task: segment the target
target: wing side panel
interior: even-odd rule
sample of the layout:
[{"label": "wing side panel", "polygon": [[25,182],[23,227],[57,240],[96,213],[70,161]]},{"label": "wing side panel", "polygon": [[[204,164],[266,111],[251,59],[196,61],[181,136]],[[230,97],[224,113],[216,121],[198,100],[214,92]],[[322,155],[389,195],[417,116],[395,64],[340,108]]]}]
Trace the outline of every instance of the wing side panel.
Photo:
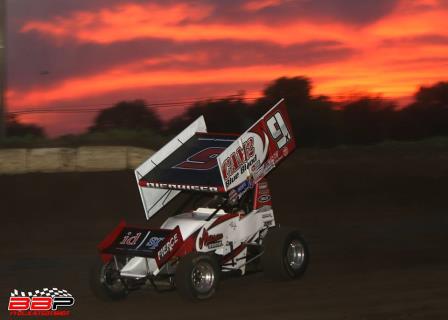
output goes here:
[{"label": "wing side panel", "polygon": [[252,185],[265,177],[277,164],[291,153],[296,147],[295,139],[292,133],[292,129],[286,107],[281,99],[267,112],[225,150],[217,158],[220,174],[226,191],[230,190],[248,181]]},{"label": "wing side panel", "polygon": [[144,162],[137,168],[135,170],[135,175],[138,187],[145,213],[147,220],[155,214],[177,195],[178,195],[180,191],[174,190],[143,187],[139,185],[140,179],[150,172],[159,164],[192,137],[196,132],[207,132],[206,124],[202,115],[192,123],[185,129],[168,143]]}]

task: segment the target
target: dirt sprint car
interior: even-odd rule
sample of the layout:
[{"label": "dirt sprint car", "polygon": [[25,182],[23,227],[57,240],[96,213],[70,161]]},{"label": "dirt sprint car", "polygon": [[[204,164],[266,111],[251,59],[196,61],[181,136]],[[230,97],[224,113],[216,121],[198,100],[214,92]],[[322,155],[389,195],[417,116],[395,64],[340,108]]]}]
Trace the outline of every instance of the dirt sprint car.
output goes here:
[{"label": "dirt sprint car", "polygon": [[91,286],[94,293],[100,298],[116,300],[126,297],[130,291],[150,285],[159,291],[176,288],[183,297],[193,300],[207,299],[215,293],[220,277],[226,273],[235,273],[243,275],[248,271],[262,269],[268,276],[278,279],[296,279],[305,272],[309,258],[308,246],[299,232],[291,228],[276,226],[269,187],[265,176],[270,172],[295,149],[295,141],[283,98],[245,132],[239,135],[208,132],[202,115],[134,171],[147,220],[151,218],[175,198],[182,195],[186,198],[181,207],[161,225],[160,229],[130,226],[123,221],[98,245],[102,260],[91,269]]}]

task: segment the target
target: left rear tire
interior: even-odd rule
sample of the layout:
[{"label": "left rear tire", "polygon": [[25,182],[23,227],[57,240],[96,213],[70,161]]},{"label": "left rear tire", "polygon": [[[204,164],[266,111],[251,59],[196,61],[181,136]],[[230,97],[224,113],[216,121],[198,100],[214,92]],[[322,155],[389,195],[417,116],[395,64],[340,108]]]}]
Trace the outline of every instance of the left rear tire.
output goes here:
[{"label": "left rear tire", "polygon": [[[120,275],[114,260],[113,259],[105,263],[100,260],[93,264],[90,271],[90,286],[93,293],[96,297],[102,300],[121,300],[127,297],[128,293],[127,288]],[[124,264],[118,260],[117,262],[119,268],[122,268]]]}]

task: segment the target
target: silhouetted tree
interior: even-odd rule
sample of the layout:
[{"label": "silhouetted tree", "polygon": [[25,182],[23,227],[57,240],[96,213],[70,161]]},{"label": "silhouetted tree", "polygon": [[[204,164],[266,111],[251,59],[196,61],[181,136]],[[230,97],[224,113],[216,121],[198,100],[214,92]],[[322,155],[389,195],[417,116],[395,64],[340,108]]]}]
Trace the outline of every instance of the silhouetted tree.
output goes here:
[{"label": "silhouetted tree", "polygon": [[285,100],[299,107],[305,105],[310,101],[311,97],[311,82],[308,78],[302,77],[294,77],[290,78],[286,77],[282,77],[277,79],[267,87],[263,92],[263,99],[270,104],[277,102],[281,98],[285,98]]},{"label": "silhouetted tree", "polygon": [[311,100],[311,96],[310,92],[311,88],[311,84],[310,80],[304,77],[296,77],[290,78],[286,77],[282,77],[275,80],[266,87],[263,91],[263,96],[254,103],[249,110],[249,113],[252,119],[257,119],[282,98],[284,98],[290,114],[292,118],[295,118],[295,114],[299,109],[308,108]]},{"label": "silhouetted tree", "polygon": [[394,113],[395,105],[389,101],[378,97],[364,97],[346,104],[342,109],[343,121],[344,142],[348,144],[371,144],[380,142],[387,138],[388,139],[390,127],[393,126]]},{"label": "silhouetted tree", "polygon": [[162,123],[157,113],[147,107],[145,101],[141,100],[136,100],[132,101],[123,101],[118,103],[112,107],[102,110],[94,120],[94,125],[88,129],[90,132],[99,131],[104,131],[114,129],[151,129],[155,131],[161,131]]},{"label": "silhouetted tree", "polygon": [[415,102],[404,108],[399,112],[395,126],[395,131],[392,138],[399,139],[416,139],[439,135],[448,135],[448,82],[439,82],[432,86],[424,87],[420,87],[414,96]]},{"label": "silhouetted tree", "polygon": [[12,114],[8,114],[6,124],[6,136],[26,136],[45,137],[45,133],[43,128],[37,125],[33,124],[24,124],[20,122],[17,116]]},{"label": "silhouetted tree", "polygon": [[295,116],[293,125],[297,126],[296,133],[298,144],[309,146],[319,146],[324,147],[337,145],[343,142],[343,134],[342,130],[343,122],[342,116],[340,111],[334,109],[334,103],[326,97],[322,96],[323,97],[312,98],[309,102],[306,108],[299,109]]},{"label": "silhouetted tree", "polygon": [[235,132],[239,133],[244,131],[251,125],[251,119],[248,113],[248,105],[240,98],[229,97],[224,99],[201,101],[197,102],[182,115],[170,121],[167,126],[170,133],[177,133],[183,129],[196,119],[202,115],[204,116],[207,124],[208,130],[220,132]]},{"label": "silhouetted tree", "polygon": [[415,97],[416,103],[421,107],[425,108],[435,106],[444,108],[448,108],[448,82],[439,82],[434,85],[427,87],[420,87],[418,91],[416,92]]},{"label": "silhouetted tree", "polygon": [[263,97],[258,100],[251,109],[252,118],[256,119],[269,109],[274,104],[282,98],[285,98],[285,102],[289,113],[297,143],[304,146],[331,146],[339,143],[341,134],[339,129],[341,121],[339,115],[333,108],[333,103],[325,96],[312,97],[311,93],[312,85],[311,81],[307,78],[303,77],[282,77],[271,83],[263,92]]}]

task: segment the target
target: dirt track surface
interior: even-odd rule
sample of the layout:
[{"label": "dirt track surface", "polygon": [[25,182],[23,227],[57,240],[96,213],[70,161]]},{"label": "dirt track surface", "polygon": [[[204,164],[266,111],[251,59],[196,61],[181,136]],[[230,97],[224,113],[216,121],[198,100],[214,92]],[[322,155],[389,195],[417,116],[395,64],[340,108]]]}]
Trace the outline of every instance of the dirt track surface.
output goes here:
[{"label": "dirt track surface", "polygon": [[385,319],[448,319],[448,206],[446,201],[448,186],[448,162],[446,158],[434,156],[412,158],[384,155],[372,157],[336,156],[332,159],[322,157],[320,161],[309,161],[296,154],[277,170],[270,179],[277,221],[282,224],[299,227],[309,243],[312,256],[308,271],[302,279],[292,282],[273,282],[264,278],[262,273],[223,281],[217,294],[212,300],[200,303],[186,303],[174,292],[159,294],[148,290],[132,293],[127,300],[114,303],[98,302],[88,289],[88,267],[96,256],[95,246],[122,218],[146,226],[132,172],[45,174],[33,174],[0,177],[0,191],[2,203],[0,306],[0,319],[7,318],[7,302],[12,289],[27,290],[55,287],[69,290],[76,299],[71,318],[78,319]]}]

